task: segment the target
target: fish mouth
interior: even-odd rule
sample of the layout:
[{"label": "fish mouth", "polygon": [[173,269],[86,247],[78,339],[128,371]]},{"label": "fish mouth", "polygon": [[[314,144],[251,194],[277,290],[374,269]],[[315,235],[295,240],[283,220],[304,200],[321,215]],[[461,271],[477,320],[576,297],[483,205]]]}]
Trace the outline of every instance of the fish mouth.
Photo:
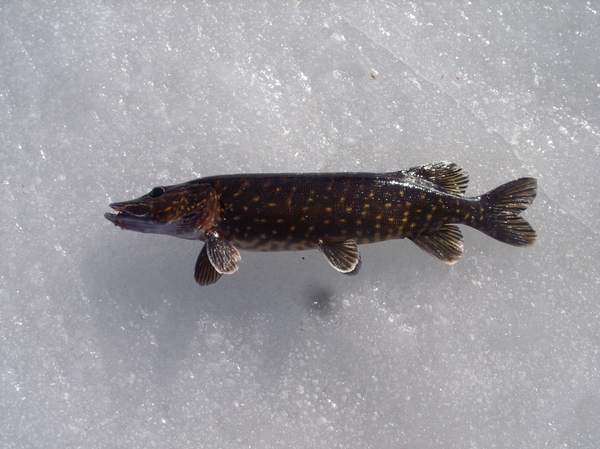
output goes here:
[{"label": "fish mouth", "polygon": [[124,229],[138,230],[137,227],[144,225],[151,225],[155,223],[155,220],[149,216],[147,205],[127,202],[122,202],[118,203],[112,203],[108,205],[117,212],[113,213],[108,212],[104,214],[104,217],[116,225]]}]

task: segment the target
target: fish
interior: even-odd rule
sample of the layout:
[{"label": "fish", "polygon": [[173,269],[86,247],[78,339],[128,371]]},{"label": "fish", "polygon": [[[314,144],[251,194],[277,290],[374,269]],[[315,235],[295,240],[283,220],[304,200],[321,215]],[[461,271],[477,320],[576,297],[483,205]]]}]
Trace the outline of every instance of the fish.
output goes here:
[{"label": "fish", "polygon": [[105,218],[124,230],[166,235],[205,242],[195,264],[194,275],[196,282],[202,286],[213,284],[224,275],[231,275],[238,270],[241,259],[240,251],[289,251],[319,249],[334,269],[347,275],[356,275],[362,266],[358,245],[407,238],[433,257],[448,264],[456,263],[464,251],[464,241],[459,225],[470,226],[501,242],[516,246],[530,246],[536,242],[536,232],[520,214],[533,202],[537,192],[537,179],[529,177],[513,180],[477,197],[465,197],[468,180],[467,172],[454,163],[436,162],[398,171],[381,173],[356,172],[326,173],[243,174],[204,177],[177,185],[155,187],[142,197],[108,205],[117,213],[106,213]]}]

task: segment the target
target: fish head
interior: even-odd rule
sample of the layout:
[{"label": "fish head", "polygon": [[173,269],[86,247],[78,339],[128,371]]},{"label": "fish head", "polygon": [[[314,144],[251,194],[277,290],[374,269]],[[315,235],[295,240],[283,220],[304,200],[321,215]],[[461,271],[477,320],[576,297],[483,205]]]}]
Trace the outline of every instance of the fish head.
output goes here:
[{"label": "fish head", "polygon": [[218,213],[218,205],[216,193],[210,184],[202,183],[198,184],[187,183],[178,185],[154,188],[144,196],[133,200],[113,203],[109,205],[117,213],[106,213],[104,217],[122,229],[146,233],[164,234],[187,239],[200,239],[206,229],[211,227]]}]

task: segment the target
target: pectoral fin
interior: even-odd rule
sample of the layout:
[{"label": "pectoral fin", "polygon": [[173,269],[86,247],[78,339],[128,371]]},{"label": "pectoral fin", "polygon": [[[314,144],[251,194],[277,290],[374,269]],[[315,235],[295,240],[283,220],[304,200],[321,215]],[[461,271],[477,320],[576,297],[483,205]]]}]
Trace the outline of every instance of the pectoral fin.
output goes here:
[{"label": "pectoral fin", "polygon": [[208,256],[207,251],[207,245],[205,244],[202,249],[200,253],[196,262],[195,269],[195,279],[197,283],[203,286],[210,285],[215,283],[219,280],[222,275],[214,268]]},{"label": "pectoral fin", "polygon": [[325,256],[330,264],[337,270],[343,273],[353,275],[358,273],[361,265],[360,255],[358,247],[355,241],[350,239],[338,242],[335,242],[319,239],[317,243],[320,250]]},{"label": "pectoral fin", "polygon": [[205,233],[205,238],[208,258],[216,271],[221,274],[232,274],[236,272],[238,268],[238,262],[241,261],[241,256],[238,250],[221,236],[218,230],[213,229]]},{"label": "pectoral fin", "polygon": [[454,264],[461,256],[463,252],[463,237],[459,228],[454,225],[448,224],[435,231],[426,233],[417,237],[411,239],[414,243],[426,252],[436,258],[448,264]]}]

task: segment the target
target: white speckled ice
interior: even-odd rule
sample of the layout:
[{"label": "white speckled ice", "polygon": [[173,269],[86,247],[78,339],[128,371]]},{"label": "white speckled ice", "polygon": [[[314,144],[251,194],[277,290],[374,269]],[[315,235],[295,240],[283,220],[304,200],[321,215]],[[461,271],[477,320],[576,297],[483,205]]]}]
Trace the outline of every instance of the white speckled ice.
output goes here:
[{"label": "white speckled ice", "polygon": [[[8,2],[0,6],[0,216],[3,232],[0,265],[0,447],[255,448],[592,448],[600,439],[600,303],[599,86],[600,9],[595,2],[528,3],[316,2],[84,2]],[[167,237],[120,231],[103,218],[110,202],[138,197],[154,187],[222,173],[314,171],[387,171],[440,160],[455,161],[472,175],[467,194],[479,194],[519,176],[538,177],[539,196],[524,216],[537,230],[540,242],[532,248],[513,248],[465,227],[465,255],[452,267],[439,263],[405,240],[361,247],[363,268],[356,278],[335,273],[317,251],[292,253],[245,253],[238,272],[205,289],[194,283],[193,266],[202,244]]]}]

